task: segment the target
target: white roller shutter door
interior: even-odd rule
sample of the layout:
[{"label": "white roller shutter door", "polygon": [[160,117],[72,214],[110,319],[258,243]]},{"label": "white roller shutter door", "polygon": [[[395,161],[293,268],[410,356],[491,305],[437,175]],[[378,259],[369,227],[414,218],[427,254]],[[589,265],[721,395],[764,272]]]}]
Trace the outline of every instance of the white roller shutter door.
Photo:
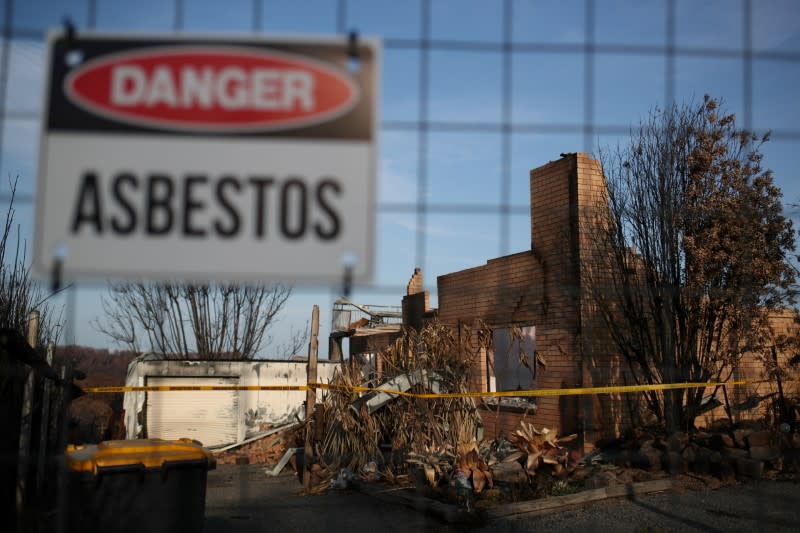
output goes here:
[{"label": "white roller shutter door", "polygon": [[[164,392],[147,392],[146,415],[147,438],[159,438],[171,440],[182,438],[196,439],[208,448],[230,444],[237,442],[239,413],[238,404],[238,391],[168,391]],[[239,385],[239,378],[213,377],[147,377],[147,385],[152,386],[232,386]]]}]

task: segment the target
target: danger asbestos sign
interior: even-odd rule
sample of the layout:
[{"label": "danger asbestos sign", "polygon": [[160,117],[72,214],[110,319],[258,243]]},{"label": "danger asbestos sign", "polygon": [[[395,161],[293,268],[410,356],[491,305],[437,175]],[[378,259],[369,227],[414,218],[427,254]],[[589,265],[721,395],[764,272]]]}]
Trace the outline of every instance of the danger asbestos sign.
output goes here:
[{"label": "danger asbestos sign", "polygon": [[48,77],[42,128],[34,262],[38,271],[48,273],[55,261],[62,260],[64,272],[71,276],[100,277],[268,280],[333,282],[341,279],[344,257],[355,258],[353,278],[368,282],[372,273],[379,51],[376,41],[363,39],[352,47],[346,39],[216,40],[172,36],[140,37],[86,34],[69,41],[61,34],[49,36]]}]

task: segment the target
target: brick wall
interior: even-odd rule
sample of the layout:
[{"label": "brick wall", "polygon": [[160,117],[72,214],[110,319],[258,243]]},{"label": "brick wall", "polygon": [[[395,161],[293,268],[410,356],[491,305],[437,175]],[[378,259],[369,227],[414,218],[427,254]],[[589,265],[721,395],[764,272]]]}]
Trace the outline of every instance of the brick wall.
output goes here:
[{"label": "brick wall", "polygon": [[[536,327],[537,350],[547,363],[546,369],[538,371],[536,386],[542,388],[581,387],[634,384],[613,343],[592,292],[610,288],[610,251],[599,245],[594,231],[604,220],[606,205],[606,183],[599,163],[585,154],[570,154],[531,171],[531,250],[490,260],[484,265],[438,277],[439,317],[443,322],[453,325],[481,320],[492,328],[531,324]],[[585,448],[601,437],[619,435],[626,427],[643,421],[642,397],[636,394],[537,398],[536,414],[515,412],[505,408],[482,409],[485,435],[491,439],[496,433],[514,431],[524,415],[538,427],[544,426],[565,434],[578,431]],[[764,378],[764,363],[756,354],[748,354],[739,364],[738,377],[749,380]],[[493,354],[481,353],[471,383],[475,390],[487,391],[490,367],[486,359]],[[774,384],[738,387],[733,393],[732,402],[773,392]],[[797,326],[787,314],[771,317],[777,335]],[[763,416],[767,401],[756,409],[736,415],[743,418]],[[707,421],[725,414],[719,409],[708,414]],[[785,386],[786,392],[798,394],[795,383]],[[782,363],[789,356],[780,354]]]},{"label": "brick wall", "polygon": [[[492,327],[507,327],[511,325],[532,325],[536,327],[537,350],[548,365],[538,371],[536,387],[559,388],[587,385],[580,338],[581,319],[580,258],[582,239],[578,223],[581,213],[594,208],[597,194],[604,186],[599,164],[584,154],[569,154],[564,157],[531,171],[531,250],[490,260],[485,265],[438,277],[439,317],[443,322],[454,325],[460,322],[472,324],[475,319],[482,320]],[[546,397],[537,399],[536,415],[526,415],[538,427],[545,426],[565,434],[582,430],[582,419],[591,417],[591,413],[583,414],[592,407],[578,397]],[[523,413],[500,410],[482,410],[485,435],[492,437],[496,431],[511,431],[517,427]],[[475,367],[473,386],[479,390],[488,390],[488,367],[485,354]]]},{"label": "brick wall", "polygon": [[[756,399],[778,393],[777,382],[773,380],[769,382],[730,386],[728,390],[728,398],[733,408],[732,413],[734,421],[759,419],[768,416],[774,416],[773,407],[777,407],[777,396],[756,403]],[[767,379],[768,375],[767,368],[771,358],[771,353],[746,353],[739,362],[735,380],[758,381]],[[784,395],[789,398],[800,397],[800,372],[789,367],[788,360],[796,353],[792,350],[778,350],[776,352],[779,367],[786,371],[782,383]],[[770,314],[769,321],[773,339],[780,345],[780,337],[794,335],[799,330],[792,310]],[[699,417],[696,422],[700,426],[712,424],[715,420],[728,418],[724,405]],[[724,402],[722,391],[717,394],[718,401]],[[711,394],[712,390],[707,388],[706,393]],[[737,405],[744,408],[737,409]]]},{"label": "brick wall", "polygon": [[[578,253],[580,284],[580,348],[582,355],[582,373],[585,386],[629,385],[634,383],[624,377],[625,365],[621,362],[602,315],[597,308],[598,304],[593,292],[597,290],[606,291],[611,284],[612,253],[604,247],[605,239],[598,236],[606,231],[601,229],[607,222],[607,206],[606,183],[599,162],[583,154],[577,154],[578,183],[577,214],[579,222],[577,249]],[[639,396],[614,394],[581,396],[587,441],[618,435],[631,422],[631,412],[638,409]]]},{"label": "brick wall", "polygon": [[376,353],[385,347],[395,342],[395,340],[402,334],[399,332],[393,332],[379,333],[368,335],[354,335],[350,337],[350,355],[365,353]]}]

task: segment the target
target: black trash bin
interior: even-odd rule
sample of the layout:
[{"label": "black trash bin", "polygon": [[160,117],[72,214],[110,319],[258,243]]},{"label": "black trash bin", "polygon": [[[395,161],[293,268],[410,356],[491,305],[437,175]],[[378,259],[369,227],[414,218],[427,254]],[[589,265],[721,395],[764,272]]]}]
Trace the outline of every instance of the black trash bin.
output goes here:
[{"label": "black trash bin", "polygon": [[189,532],[202,532],[204,520],[207,470],[215,468],[214,458],[198,443],[185,438],[175,441],[150,439],[137,440],[106,441],[96,445],[68,446],[66,456],[69,473],[69,528],[71,532],[95,532],[106,531],[147,533],[184,531]]}]

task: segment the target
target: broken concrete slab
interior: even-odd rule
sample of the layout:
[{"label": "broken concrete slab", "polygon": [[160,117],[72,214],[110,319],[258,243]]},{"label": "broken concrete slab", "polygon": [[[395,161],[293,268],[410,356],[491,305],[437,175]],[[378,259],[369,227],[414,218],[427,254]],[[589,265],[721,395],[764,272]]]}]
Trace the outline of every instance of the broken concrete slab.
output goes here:
[{"label": "broken concrete slab", "polygon": [[681,455],[685,461],[690,464],[696,460],[696,448],[698,447],[692,445],[685,448]]},{"label": "broken concrete slab", "polygon": [[655,471],[661,470],[662,466],[662,455],[660,451],[654,447],[651,441],[646,441],[640,448],[639,452],[644,459],[644,469]]},{"label": "broken concrete slab", "polygon": [[273,477],[278,476],[286,465],[297,452],[303,450],[303,447],[299,447],[295,448],[288,448],[283,456],[276,466],[272,469],[266,469],[265,472],[268,475]]},{"label": "broken concrete slab", "polygon": [[441,389],[440,384],[441,376],[435,372],[423,369],[419,369],[413,372],[399,375],[376,387],[373,392],[367,393],[352,404],[351,407],[358,414],[362,406],[366,406],[369,414],[373,413],[388,403],[396,399],[399,395],[381,391],[393,391],[406,392],[416,385],[424,385],[433,393],[439,393]]},{"label": "broken concrete slab", "polygon": [[736,466],[738,474],[746,477],[755,478],[759,478],[762,476],[764,468],[764,462],[757,460],[744,458],[736,459]]},{"label": "broken concrete slab", "polygon": [[734,439],[730,435],[723,433],[717,433],[712,435],[711,439],[709,441],[709,447],[715,450],[720,450],[727,447],[731,448],[735,446]]},{"label": "broken concrete slab", "polygon": [[781,453],[780,449],[774,446],[751,446],[749,450],[750,456],[751,459],[761,461],[771,461],[780,457]]},{"label": "broken concrete slab", "polygon": [[744,448],[747,446],[747,437],[755,431],[750,428],[742,428],[733,430],[734,440],[737,447]]},{"label": "broken concrete slab", "polygon": [[690,470],[695,473],[701,475],[706,475],[710,473],[711,467],[711,457],[713,452],[709,448],[700,447],[696,452],[694,461],[690,465]]},{"label": "broken concrete slab", "polygon": [[748,458],[748,454],[747,450],[736,448],[727,448],[721,451],[723,454],[733,459]]},{"label": "broken concrete slab", "polygon": [[619,484],[615,473],[610,471],[601,471],[585,480],[584,487],[589,490],[593,490],[605,487],[614,486]]},{"label": "broken concrete slab", "polygon": [[668,444],[670,451],[681,453],[686,447],[688,443],[689,439],[687,434],[682,432],[676,432],[669,437]]},{"label": "broken concrete slab", "polygon": [[526,483],[527,477],[521,464],[515,461],[508,462],[500,463],[491,466],[490,469],[495,482],[518,483]]},{"label": "broken concrete slab", "polygon": [[751,433],[747,436],[747,442],[750,447],[756,447],[767,446],[771,444],[773,439],[773,434],[769,431],[764,430]]},{"label": "broken concrete slab", "polygon": [[665,459],[664,470],[671,474],[683,474],[688,472],[689,468],[689,464],[680,453],[673,451],[667,452]]},{"label": "broken concrete slab", "polygon": [[280,432],[289,430],[299,426],[300,422],[294,422],[292,423],[284,424],[259,433],[245,440],[219,448],[212,449],[211,451],[215,453],[220,453],[231,450]]}]

